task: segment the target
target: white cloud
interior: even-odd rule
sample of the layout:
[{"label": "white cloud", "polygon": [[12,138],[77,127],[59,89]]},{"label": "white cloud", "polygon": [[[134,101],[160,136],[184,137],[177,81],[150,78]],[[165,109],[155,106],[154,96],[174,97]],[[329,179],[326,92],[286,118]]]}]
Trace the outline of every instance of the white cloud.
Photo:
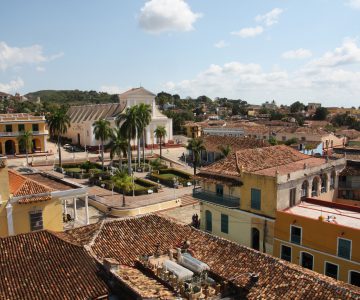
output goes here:
[{"label": "white cloud", "polygon": [[308,58],[312,56],[312,52],[310,50],[301,48],[300,49],[287,51],[282,54],[282,57],[285,59],[303,59]]},{"label": "white cloud", "polygon": [[8,45],[4,42],[0,42],[0,70],[5,70],[11,67],[14,67],[25,64],[37,64],[53,60],[62,56],[64,54],[62,53],[50,56],[44,56],[42,46],[38,45],[34,45],[26,47],[12,47]]},{"label": "white cloud", "polygon": [[15,79],[17,80],[13,80],[8,83],[0,83],[0,91],[4,92],[9,93],[17,92],[19,88],[20,88],[24,86],[24,81],[20,78]]},{"label": "white cloud", "polygon": [[262,26],[255,26],[257,27],[252,27],[244,28],[238,31],[231,32],[232,35],[236,35],[241,37],[244,38],[254,37],[261,34],[264,30]]},{"label": "white cloud", "polygon": [[310,62],[306,67],[310,69],[317,68],[325,68],[336,67],[344,65],[348,65],[358,63],[360,63],[360,49],[357,45],[356,40],[347,38],[343,42],[341,46],[336,48],[332,51],[328,51],[321,57]]},{"label": "white cloud", "polygon": [[283,12],[283,10],[279,8],[274,8],[274,9],[267,13],[263,15],[259,15],[255,17],[255,21],[263,23],[262,22],[267,26],[269,27],[277,23],[280,16]]},{"label": "white cloud", "polygon": [[141,9],[140,14],[138,17],[138,21],[141,28],[150,33],[159,33],[173,31],[190,31],[194,29],[193,26],[197,19],[201,17],[201,14],[193,12],[188,4],[183,0],[148,0]]},{"label": "white cloud", "polygon": [[[257,103],[274,99],[284,103],[291,103],[299,99],[303,101],[321,101],[326,105],[334,106],[344,102],[348,106],[358,106],[360,97],[360,73],[356,68],[351,69],[348,64],[356,65],[359,60],[356,54],[358,48],[353,45],[354,41],[346,40],[342,46],[313,61],[310,68],[310,63],[306,64],[293,71],[285,70],[275,65],[271,70],[264,70],[260,64],[247,64],[237,61],[230,62],[222,65],[213,64],[191,79],[187,79],[179,82],[169,82],[164,85],[164,89],[172,93],[177,93],[184,97],[189,96],[196,97],[204,94],[212,98],[220,96],[237,99],[241,98],[249,102]],[[343,68],[346,63],[348,68]]]},{"label": "white cloud", "polygon": [[347,5],[355,9],[360,9],[360,0],[348,0],[346,3]]},{"label": "white cloud", "polygon": [[112,85],[102,85],[99,90],[101,92],[105,92],[109,94],[120,94],[130,89],[129,87],[127,88],[123,88],[118,86]]},{"label": "white cloud", "polygon": [[36,67],[36,71],[41,72],[45,72],[46,69],[44,67],[38,66]]},{"label": "white cloud", "polygon": [[229,46],[230,45],[223,40],[221,40],[214,44],[214,47],[219,48],[224,48]]}]

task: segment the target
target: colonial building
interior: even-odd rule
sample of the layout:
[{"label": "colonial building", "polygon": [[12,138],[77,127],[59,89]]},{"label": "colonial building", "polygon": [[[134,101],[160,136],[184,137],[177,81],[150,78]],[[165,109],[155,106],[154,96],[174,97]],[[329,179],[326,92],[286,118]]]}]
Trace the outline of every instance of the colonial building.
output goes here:
[{"label": "colonial building", "polygon": [[282,145],[261,148],[240,150],[217,162],[201,169],[198,175],[201,187],[194,189],[193,196],[201,200],[201,228],[214,234],[267,253],[273,254],[274,225],[277,210],[281,210],[296,205],[303,199],[310,196],[330,201],[335,197],[338,184],[338,175],[345,165],[345,159],[331,160],[305,155],[287,146]]},{"label": "colonial building", "polygon": [[32,146],[29,152],[47,152],[47,147],[46,143],[48,136],[48,131],[46,128],[46,123],[45,116],[35,116],[28,114],[21,113],[23,114],[0,114],[0,154],[5,155],[13,155],[18,154],[25,153],[25,146],[19,143],[18,139],[24,131],[31,131],[32,135]]},{"label": "colonial building", "polygon": [[0,281],[0,294],[7,299],[48,299],[50,294],[52,299],[152,299],[271,299],[359,299],[360,289],[356,287],[279,259],[198,230],[186,225],[181,225],[156,215],[146,215],[139,217],[104,221],[99,223],[74,229],[60,234],[49,231],[41,231],[14,237],[0,239],[0,260],[1,264]]},{"label": "colonial building", "polygon": [[75,214],[72,218],[76,219],[76,200],[81,197],[85,200],[86,225],[89,223],[88,214],[88,209],[87,188],[49,177],[41,173],[23,175],[18,172],[12,170],[8,170],[6,162],[6,157],[0,157],[0,233],[0,237],[4,237],[34,231],[45,229],[56,231],[63,231],[63,214],[66,213],[66,202],[69,201],[73,202]]},{"label": "colonial building", "polygon": [[277,212],[275,226],[274,255],[288,261],[331,277],[360,287],[360,208],[326,201],[311,199],[307,199],[292,207]]},{"label": "colonial building", "polygon": [[115,122],[116,118],[119,114],[123,113],[126,108],[143,103],[148,104],[151,109],[151,123],[146,128],[145,144],[149,145],[158,144],[159,142],[154,133],[157,126],[164,126],[166,130],[167,134],[163,140],[166,143],[174,138],[173,137],[172,119],[168,118],[159,111],[154,100],[156,95],[141,87],[132,89],[124,93],[119,95],[119,103],[103,104],[80,106],[73,106],[68,110],[71,126],[64,136],[71,139],[73,143],[85,146],[96,146],[100,144],[100,141],[95,139],[93,132],[93,125],[96,120],[105,119],[109,121],[112,127],[116,127]]}]

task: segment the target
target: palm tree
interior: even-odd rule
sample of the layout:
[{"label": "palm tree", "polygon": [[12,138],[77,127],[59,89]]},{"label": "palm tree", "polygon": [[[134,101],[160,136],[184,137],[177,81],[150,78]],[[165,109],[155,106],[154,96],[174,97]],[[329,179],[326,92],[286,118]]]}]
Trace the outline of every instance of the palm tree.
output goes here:
[{"label": "palm tree", "polygon": [[47,123],[50,131],[50,135],[55,136],[57,136],[57,140],[59,156],[59,164],[61,168],[62,166],[61,151],[61,135],[66,133],[68,128],[68,127],[72,126],[70,124],[70,118],[67,114],[66,108],[64,106],[47,116]]},{"label": "palm tree", "polygon": [[[124,114],[120,114],[116,119],[116,125],[119,126],[121,125],[120,129],[122,133],[128,140],[128,174],[130,175],[132,173],[131,160],[132,162],[131,149],[131,140],[135,138],[139,121],[137,112],[138,106],[127,107]],[[122,124],[120,123],[123,122]]]},{"label": "palm tree", "polygon": [[120,128],[116,128],[112,130],[109,144],[105,146],[106,149],[110,149],[110,158],[112,159],[116,156],[118,156],[119,160],[119,169],[122,170],[122,158],[123,154],[126,154],[127,149],[128,145],[128,141],[124,136]]},{"label": "palm tree", "polygon": [[197,166],[200,161],[200,159],[201,151],[205,150],[205,147],[203,143],[203,140],[199,138],[194,138],[189,141],[187,147],[186,147],[187,149],[192,151],[193,161],[194,175],[196,175],[196,170]]},{"label": "palm tree", "polygon": [[28,158],[28,154],[30,149],[31,151],[32,143],[32,132],[29,130],[21,132],[21,135],[17,137],[19,144],[20,144],[24,146],[26,155],[26,161],[27,165],[29,165]]},{"label": "palm tree", "polygon": [[101,119],[96,121],[93,124],[94,128],[93,129],[93,134],[95,135],[95,139],[101,141],[101,154],[102,166],[102,170],[104,170],[104,141],[108,139],[110,137],[111,133],[111,128],[109,120]]},{"label": "palm tree", "polygon": [[130,176],[125,172],[121,170],[117,170],[115,174],[111,178],[113,184],[121,189],[123,197],[122,200],[122,206],[125,206],[125,194],[131,190],[132,190],[134,186],[133,181],[131,176]]},{"label": "palm tree", "polygon": [[151,120],[151,109],[150,105],[142,103],[138,105],[138,111],[137,109],[139,120],[138,129],[138,133],[140,133],[138,136],[138,156],[139,166],[140,164],[140,136],[142,136],[143,144],[142,146],[143,150],[143,162],[145,166],[145,131],[146,127],[150,124]]},{"label": "palm tree", "polygon": [[155,134],[158,139],[159,137],[160,143],[160,158],[162,158],[162,140],[167,134],[166,130],[164,126],[157,126],[156,131],[155,129]]},{"label": "palm tree", "polygon": [[218,148],[221,152],[223,156],[224,157],[226,157],[230,154],[231,150],[231,146],[229,145],[225,145],[227,146],[220,145]]}]

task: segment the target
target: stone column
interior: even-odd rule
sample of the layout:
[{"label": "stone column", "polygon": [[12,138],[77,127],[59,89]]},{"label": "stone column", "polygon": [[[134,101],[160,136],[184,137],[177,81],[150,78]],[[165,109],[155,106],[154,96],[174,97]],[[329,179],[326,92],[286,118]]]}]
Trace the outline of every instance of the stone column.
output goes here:
[{"label": "stone column", "polygon": [[64,203],[64,212],[66,218],[68,213],[67,208],[67,201],[65,198]]},{"label": "stone column", "polygon": [[19,145],[16,141],[15,144],[15,154],[19,154]]},{"label": "stone column", "polygon": [[151,137],[150,133],[150,129],[149,125],[146,129],[146,144],[149,145],[151,144]]},{"label": "stone column", "polygon": [[88,194],[86,194],[85,199],[85,225],[89,225],[89,219],[88,204]]},{"label": "stone column", "polygon": [[74,196],[73,201],[74,216],[74,221],[78,220],[77,219],[77,205],[76,201],[77,203],[77,198],[75,197]]},{"label": "stone column", "polygon": [[10,202],[9,202],[6,207],[7,215],[8,232],[8,235],[11,236],[15,234],[14,230],[13,217],[12,210],[13,208]]}]

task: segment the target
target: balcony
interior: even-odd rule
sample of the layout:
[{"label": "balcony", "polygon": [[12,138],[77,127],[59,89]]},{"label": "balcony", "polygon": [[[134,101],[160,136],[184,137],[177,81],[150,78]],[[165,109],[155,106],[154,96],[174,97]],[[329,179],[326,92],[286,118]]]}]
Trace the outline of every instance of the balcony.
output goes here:
[{"label": "balcony", "polygon": [[227,196],[223,195],[223,196],[216,194],[216,193],[204,190],[201,188],[196,188],[194,189],[193,190],[193,197],[208,203],[215,204],[231,208],[239,208],[240,204],[240,199],[239,197]]},{"label": "balcony", "polygon": [[[21,135],[23,133],[21,132],[0,132],[0,137],[17,137]],[[31,132],[33,136],[42,135],[46,135],[48,134],[48,130],[45,130],[41,131],[33,131]]]}]

